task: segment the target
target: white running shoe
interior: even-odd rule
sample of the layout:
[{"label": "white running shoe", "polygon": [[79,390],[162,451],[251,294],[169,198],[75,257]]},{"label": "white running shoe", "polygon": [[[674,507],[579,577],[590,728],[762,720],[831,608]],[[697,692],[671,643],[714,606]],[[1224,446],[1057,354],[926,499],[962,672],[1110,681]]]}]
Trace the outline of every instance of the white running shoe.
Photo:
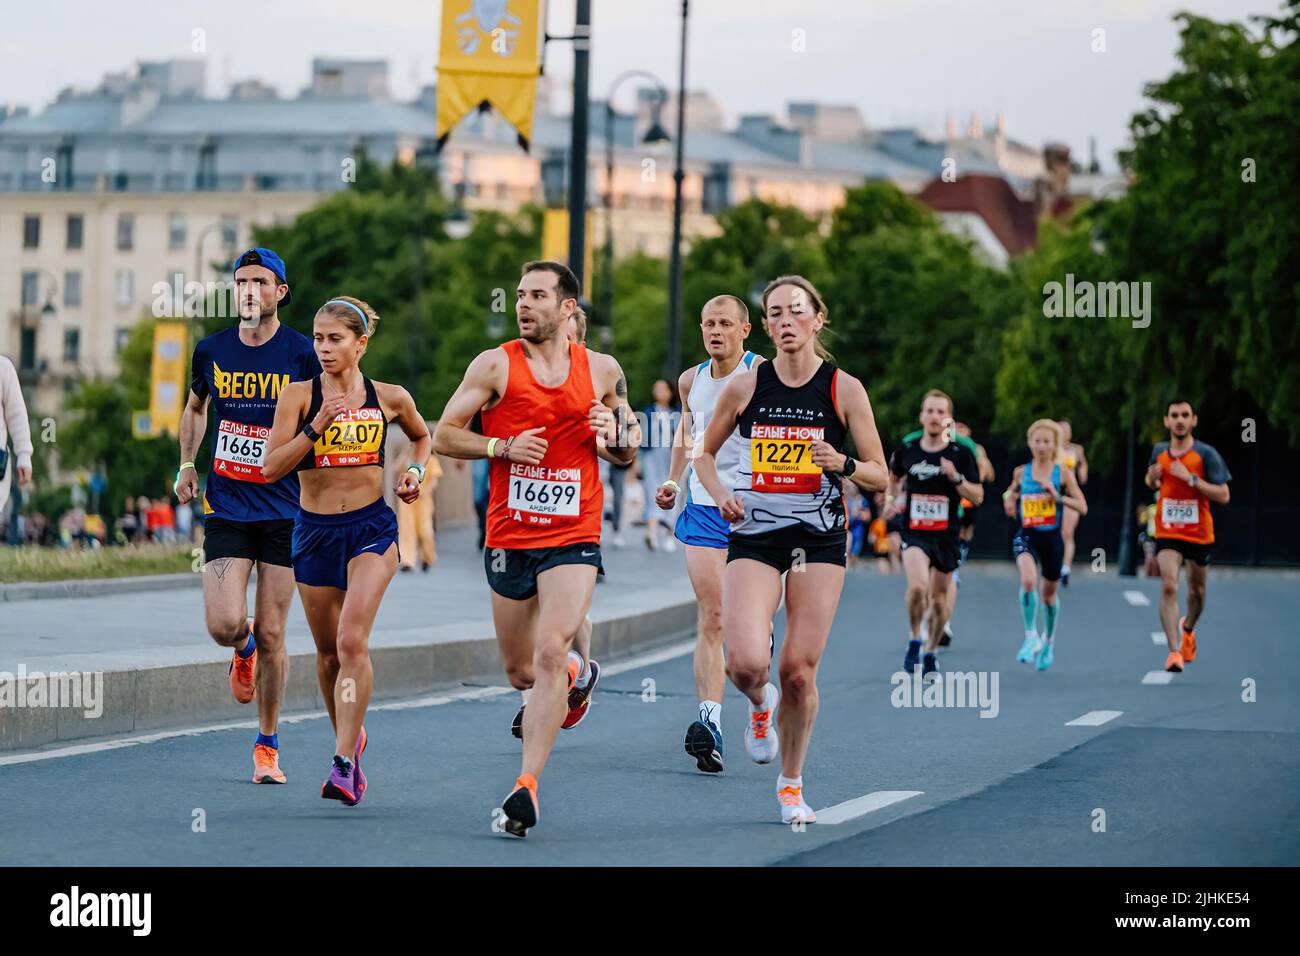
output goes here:
[{"label": "white running shoe", "polygon": [[765,685],[763,704],[761,708],[755,708],[753,704],[749,704],[750,718],[746,726],[744,738],[747,753],[756,763],[763,764],[769,763],[779,755],[780,749],[775,719],[780,696],[778,688],[770,682]]},{"label": "white running shoe", "polygon": [[797,822],[812,823],[816,820],[815,811],[802,799],[802,787],[787,786],[777,788],[777,795],[781,811],[782,823],[789,825]]}]

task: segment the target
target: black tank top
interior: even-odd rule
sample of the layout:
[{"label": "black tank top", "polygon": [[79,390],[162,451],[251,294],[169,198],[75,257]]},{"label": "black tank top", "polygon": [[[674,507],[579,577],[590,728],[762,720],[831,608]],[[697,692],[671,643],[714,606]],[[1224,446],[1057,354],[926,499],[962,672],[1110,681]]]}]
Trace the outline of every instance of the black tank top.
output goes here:
[{"label": "black tank top", "polygon": [[745,517],[730,528],[737,535],[757,535],[788,528],[825,536],[845,533],[845,520],[840,474],[828,475],[811,462],[811,441],[821,439],[842,453],[847,432],[838,415],[834,395],[837,366],[824,360],[810,380],[798,388],[781,382],[774,361],[758,364],[754,394],[738,418],[738,430],[742,440],[741,455],[734,492],[745,505]]},{"label": "black tank top", "polygon": [[[384,464],[384,451],[388,422],[385,418],[373,382],[363,376],[366,399],[363,405],[356,409],[346,409],[326,427],[311,451],[304,455],[296,470],[332,467],[350,467],[374,465],[382,468]],[[306,420],[310,422],[320,410],[323,400],[321,375],[312,379],[312,397]]]}]

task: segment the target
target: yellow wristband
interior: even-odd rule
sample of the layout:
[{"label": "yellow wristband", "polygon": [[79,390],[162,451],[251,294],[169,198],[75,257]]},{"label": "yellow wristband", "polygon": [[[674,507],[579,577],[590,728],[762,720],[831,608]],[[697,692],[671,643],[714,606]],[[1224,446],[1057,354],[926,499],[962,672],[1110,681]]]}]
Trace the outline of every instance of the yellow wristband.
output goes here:
[{"label": "yellow wristband", "polygon": [[195,468],[195,465],[193,461],[189,461],[182,463],[179,467],[178,472],[183,471],[188,468]]},{"label": "yellow wristband", "polygon": [[668,487],[677,493],[681,493],[682,490],[679,484],[675,481],[671,479],[668,479],[662,482],[660,487]]},{"label": "yellow wristband", "polygon": [[499,440],[499,439],[495,437],[488,438],[487,451],[487,457],[491,458],[495,457],[495,447]]}]

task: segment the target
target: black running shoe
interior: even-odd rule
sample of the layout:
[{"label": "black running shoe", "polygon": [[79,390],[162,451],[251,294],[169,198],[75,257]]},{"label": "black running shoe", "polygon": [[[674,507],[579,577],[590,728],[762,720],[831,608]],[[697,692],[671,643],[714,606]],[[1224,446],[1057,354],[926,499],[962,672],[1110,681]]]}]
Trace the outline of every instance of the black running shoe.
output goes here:
[{"label": "black running shoe", "polygon": [[535,826],[539,817],[539,805],[536,795],[536,781],[531,777],[520,776],[517,780],[515,789],[502,805],[504,821],[503,828],[509,834],[522,838],[526,836],[527,830]]},{"label": "black running shoe", "polygon": [[718,773],[723,771],[723,747],[721,733],[712,722],[698,720],[689,725],[685,740],[685,751],[696,760],[698,769],[706,773]]},{"label": "black running shoe", "polygon": [[511,727],[511,733],[516,738],[522,740],[522,723],[524,711],[524,706],[521,706],[514,718]]}]

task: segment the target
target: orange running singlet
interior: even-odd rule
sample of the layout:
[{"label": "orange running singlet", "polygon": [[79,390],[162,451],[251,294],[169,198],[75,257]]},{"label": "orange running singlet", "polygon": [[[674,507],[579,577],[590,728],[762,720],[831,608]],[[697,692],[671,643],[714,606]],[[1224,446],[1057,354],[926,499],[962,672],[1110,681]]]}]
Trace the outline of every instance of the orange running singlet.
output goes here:
[{"label": "orange running singlet", "polygon": [[1170,454],[1169,441],[1158,443],[1153,450],[1150,463],[1159,463],[1163,468],[1156,517],[1156,539],[1176,539],[1198,544],[1213,544],[1215,537],[1209,499],[1203,493],[1172,474],[1172,466],[1175,460],[1181,460],[1191,474],[1202,480],[1217,484],[1227,483],[1232,478],[1221,456],[1213,447],[1194,439],[1191,448],[1176,459]]},{"label": "orange running singlet", "polygon": [[539,466],[493,458],[490,462],[489,508],[485,543],[488,548],[523,549],[548,548],[600,540],[603,497],[597,460],[595,435],[587,424],[594,393],[586,348],[570,343],[570,372],[565,384],[552,388],[538,384],[528,365],[521,339],[502,344],[508,359],[508,379],[505,394],[497,405],[483,412],[483,434],[504,439],[527,429],[545,427],[540,436],[548,441],[547,453]]}]

